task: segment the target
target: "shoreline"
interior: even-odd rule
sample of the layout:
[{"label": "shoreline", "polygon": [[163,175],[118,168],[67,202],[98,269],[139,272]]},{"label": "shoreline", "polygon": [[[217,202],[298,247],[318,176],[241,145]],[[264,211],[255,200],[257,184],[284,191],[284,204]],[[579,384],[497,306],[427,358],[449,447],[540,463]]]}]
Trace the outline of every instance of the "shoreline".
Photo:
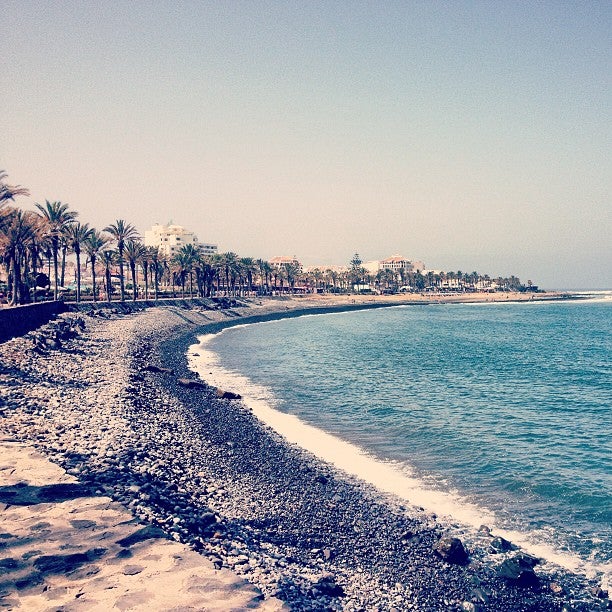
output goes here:
[{"label": "shoreline", "polygon": [[[31,442],[82,481],[96,486],[131,509],[138,518],[170,532],[173,537],[199,550],[217,567],[230,568],[253,583],[268,597],[277,597],[295,610],[340,609],[403,609],[560,610],[569,599],[576,610],[604,608],[604,602],[588,596],[589,581],[562,571],[542,577],[538,585],[520,585],[496,575],[475,550],[470,565],[447,564],[432,549],[447,532],[431,515],[406,507],[357,480],[349,478],[279,436],[236,401],[218,398],[210,388],[187,388],[177,380],[195,378],[187,365],[186,351],[198,335],[237,324],[316,313],[298,297],[287,311],[287,300],[273,300],[223,312],[159,308],[107,321],[95,320],[83,336],[72,341],[65,350],[31,359],[25,338],[13,340],[13,351],[24,350],[24,359],[9,360],[9,371],[29,382],[28,390],[12,408],[15,390],[9,388],[8,409],[4,409],[0,432]],[[493,536],[482,533],[483,546],[487,548]],[[347,311],[362,308],[363,304],[345,304]],[[51,386],[52,372],[64,380]],[[319,302],[316,308],[339,309]],[[174,371],[151,371],[151,366]],[[89,419],[80,417],[83,406]]]}]

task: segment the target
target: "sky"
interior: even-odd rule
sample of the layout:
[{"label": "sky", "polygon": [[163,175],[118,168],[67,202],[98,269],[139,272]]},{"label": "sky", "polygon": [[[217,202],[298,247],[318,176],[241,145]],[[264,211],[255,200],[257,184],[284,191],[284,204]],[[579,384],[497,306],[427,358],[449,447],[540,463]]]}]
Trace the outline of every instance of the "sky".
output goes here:
[{"label": "sky", "polygon": [[9,183],[28,187],[32,196],[16,201],[24,209],[49,199],[68,203],[82,221],[100,229],[122,217],[143,233],[154,223],[175,222],[195,232],[201,241],[219,244],[219,249],[253,257],[297,256],[304,265],[347,264],[356,251],[365,262],[398,254],[425,262],[427,268],[519,277],[546,288],[612,288],[611,109],[612,3],[548,1],[273,1],[62,1],[0,0],[0,168],[8,172]]}]

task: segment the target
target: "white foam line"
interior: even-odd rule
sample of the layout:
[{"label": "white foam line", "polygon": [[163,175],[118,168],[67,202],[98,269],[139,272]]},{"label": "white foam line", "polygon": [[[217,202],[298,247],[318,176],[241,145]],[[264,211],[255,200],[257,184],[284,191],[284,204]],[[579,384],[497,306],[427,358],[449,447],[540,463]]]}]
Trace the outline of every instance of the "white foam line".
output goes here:
[{"label": "white foam line", "polygon": [[[484,524],[494,529],[495,533],[511,541],[530,553],[571,571],[592,577],[603,574],[602,583],[605,589],[612,573],[612,564],[590,563],[572,553],[559,551],[552,546],[536,540],[537,535],[498,527],[498,520],[492,511],[474,504],[454,492],[435,490],[414,475],[414,471],[407,464],[380,460],[354,445],[302,421],[296,416],[281,412],[273,407],[277,400],[267,388],[256,384],[243,375],[221,367],[217,355],[206,346],[218,334],[209,334],[198,337],[200,344],[193,344],[188,351],[189,367],[208,383],[223,388],[228,388],[241,394],[244,402],[262,422],[271,427],[288,441],[297,445],[352,476],[369,483],[382,492],[394,495],[416,507],[421,507],[448,522],[459,522],[469,528],[476,529]],[[250,323],[225,329],[244,328]]]}]

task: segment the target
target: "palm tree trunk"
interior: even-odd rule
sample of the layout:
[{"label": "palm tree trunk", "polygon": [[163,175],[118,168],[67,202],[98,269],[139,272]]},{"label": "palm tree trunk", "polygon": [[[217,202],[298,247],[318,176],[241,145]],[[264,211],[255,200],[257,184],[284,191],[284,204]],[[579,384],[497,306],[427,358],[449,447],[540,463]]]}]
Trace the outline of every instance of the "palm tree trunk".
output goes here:
[{"label": "palm tree trunk", "polygon": [[96,300],[96,283],[95,262],[95,257],[92,256],[92,262],[91,260],[92,270],[92,283],[93,301],[95,304]]},{"label": "palm tree trunk", "polygon": [[76,257],[76,261],[77,285],[76,300],[78,304],[81,300],[81,281],[80,258],[80,251],[77,250],[75,253]]},{"label": "palm tree trunk", "polygon": [[121,302],[125,301],[125,295],[124,276],[123,257],[122,248],[119,252],[119,266],[120,280],[120,284]]},{"label": "palm tree trunk", "polygon": [[130,263],[131,272],[133,289],[133,300],[131,301],[135,302],[137,297],[136,276],[136,268],[135,264]]},{"label": "palm tree trunk", "polygon": [[[19,256],[15,249],[13,252],[9,254],[9,268],[12,267],[12,286],[10,306],[16,306],[19,302],[19,291],[20,275],[21,273],[18,258]],[[12,266],[10,265],[12,260]]]},{"label": "palm tree trunk", "polygon": [[60,286],[64,287],[65,279],[65,273],[66,259],[67,247],[64,243],[62,246],[62,254],[61,275],[61,281]]},{"label": "palm tree trunk", "polygon": [[149,268],[148,263],[145,262],[143,265],[144,265],[144,270],[143,268],[144,273],[145,289],[144,287],[145,298],[148,302],[149,296],[148,284],[149,278],[148,279]]},{"label": "palm tree trunk", "polygon": [[57,301],[58,297],[58,251],[57,247],[54,247],[53,252],[54,277],[54,300]]},{"label": "palm tree trunk", "polygon": [[110,267],[106,267],[105,272],[105,279],[106,287],[107,301],[110,303],[112,300],[112,291],[111,278]]}]

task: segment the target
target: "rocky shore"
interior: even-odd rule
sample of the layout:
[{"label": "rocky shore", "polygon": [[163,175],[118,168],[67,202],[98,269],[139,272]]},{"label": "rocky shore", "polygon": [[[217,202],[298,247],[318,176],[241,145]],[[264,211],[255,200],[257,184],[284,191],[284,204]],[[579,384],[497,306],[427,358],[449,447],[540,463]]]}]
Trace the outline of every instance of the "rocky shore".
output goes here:
[{"label": "rocky shore", "polygon": [[280,600],[291,610],[465,610],[518,611],[605,610],[609,602],[596,584],[553,568],[542,569],[534,558],[521,552],[484,527],[467,544],[459,525],[445,525],[418,508],[409,507],[342,473],[286,441],[256,419],[239,400],[195,381],[195,375],[187,369],[186,348],[195,341],[195,335],[253,317],[266,318],[326,304],[256,301],[219,310],[156,308],[130,314],[102,310],[98,315],[64,315],[63,332],[50,340],[36,332],[0,345],[0,437],[30,443],[89,489],[125,505],[136,518],[196,550],[218,568],[230,569],[257,587],[265,597]]}]

